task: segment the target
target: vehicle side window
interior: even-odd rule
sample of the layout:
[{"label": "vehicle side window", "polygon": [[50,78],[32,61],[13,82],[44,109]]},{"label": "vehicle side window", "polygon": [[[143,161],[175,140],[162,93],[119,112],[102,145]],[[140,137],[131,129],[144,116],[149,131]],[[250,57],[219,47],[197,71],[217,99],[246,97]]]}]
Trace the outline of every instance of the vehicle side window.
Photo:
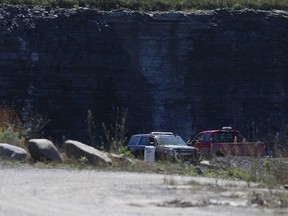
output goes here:
[{"label": "vehicle side window", "polygon": [[202,142],[204,139],[203,134],[201,134],[197,136],[195,140],[197,141],[195,142]]},{"label": "vehicle side window", "polygon": [[203,137],[204,142],[209,142],[211,137],[211,134],[209,133],[205,133]]},{"label": "vehicle side window", "polygon": [[140,145],[145,146],[149,144],[148,139],[149,141],[149,137],[145,136],[147,137],[141,137],[140,142],[139,140],[138,145]]},{"label": "vehicle side window", "polygon": [[139,136],[132,136],[130,140],[129,141],[128,146],[138,145],[137,144],[140,138]]},{"label": "vehicle side window", "polygon": [[209,133],[206,133],[198,135],[197,139],[196,137],[196,142],[209,142],[210,138],[211,138],[211,134]]},{"label": "vehicle side window", "polygon": [[220,134],[218,133],[214,133],[213,136],[213,142],[221,142]]},{"label": "vehicle side window", "polygon": [[221,140],[224,142],[233,142],[234,138],[232,133],[221,133]]},{"label": "vehicle side window", "polygon": [[216,142],[233,142],[234,138],[233,133],[229,132],[220,132],[218,133],[219,132],[213,134],[213,141]]}]

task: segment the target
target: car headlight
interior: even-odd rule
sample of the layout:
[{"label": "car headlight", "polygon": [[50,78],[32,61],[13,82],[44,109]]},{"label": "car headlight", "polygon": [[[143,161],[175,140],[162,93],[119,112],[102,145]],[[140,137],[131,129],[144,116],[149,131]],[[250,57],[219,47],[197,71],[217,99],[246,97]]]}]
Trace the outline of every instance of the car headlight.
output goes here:
[{"label": "car headlight", "polygon": [[174,149],[170,148],[172,149],[169,149],[169,154],[172,156],[176,155],[177,153]]}]

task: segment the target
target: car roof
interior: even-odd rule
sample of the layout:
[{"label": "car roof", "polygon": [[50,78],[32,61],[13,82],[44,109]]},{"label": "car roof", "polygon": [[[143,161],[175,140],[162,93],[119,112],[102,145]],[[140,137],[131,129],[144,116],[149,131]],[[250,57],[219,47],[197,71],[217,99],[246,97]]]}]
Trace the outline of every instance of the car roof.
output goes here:
[{"label": "car roof", "polygon": [[151,136],[151,134],[135,134],[131,136],[137,137],[140,136]]},{"label": "car roof", "polygon": [[160,135],[175,135],[171,132],[150,132],[152,133],[140,134],[135,134],[131,136],[143,136],[141,137],[145,136],[149,136],[153,135],[151,136]]},{"label": "car roof", "polygon": [[226,130],[218,129],[220,130],[210,130],[202,131],[201,134],[204,133],[208,133],[223,132],[240,132],[237,130],[232,129]]}]

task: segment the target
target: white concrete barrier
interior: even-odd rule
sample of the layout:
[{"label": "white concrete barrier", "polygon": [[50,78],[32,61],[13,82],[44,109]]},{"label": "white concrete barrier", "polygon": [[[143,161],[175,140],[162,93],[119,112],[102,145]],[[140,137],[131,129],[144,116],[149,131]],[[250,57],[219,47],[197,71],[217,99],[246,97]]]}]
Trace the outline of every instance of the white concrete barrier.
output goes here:
[{"label": "white concrete barrier", "polygon": [[150,163],[154,163],[155,161],[155,147],[153,146],[145,146],[144,157],[144,161]]}]

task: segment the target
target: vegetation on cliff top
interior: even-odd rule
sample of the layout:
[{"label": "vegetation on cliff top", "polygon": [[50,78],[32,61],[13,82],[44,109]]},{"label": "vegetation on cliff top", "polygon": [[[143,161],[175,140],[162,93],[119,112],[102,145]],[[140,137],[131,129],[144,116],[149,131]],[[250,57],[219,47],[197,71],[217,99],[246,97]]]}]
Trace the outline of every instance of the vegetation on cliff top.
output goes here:
[{"label": "vegetation on cliff top", "polygon": [[246,8],[261,9],[269,10],[273,9],[286,10],[288,9],[288,0],[0,0],[0,3],[13,4],[39,5],[43,5],[55,7],[71,8],[74,7],[92,7],[96,8],[100,10],[110,10],[122,8],[127,8],[132,10],[143,11],[168,11],[172,10],[179,11],[198,10],[203,9],[214,9],[218,8],[233,9],[242,9]]}]

